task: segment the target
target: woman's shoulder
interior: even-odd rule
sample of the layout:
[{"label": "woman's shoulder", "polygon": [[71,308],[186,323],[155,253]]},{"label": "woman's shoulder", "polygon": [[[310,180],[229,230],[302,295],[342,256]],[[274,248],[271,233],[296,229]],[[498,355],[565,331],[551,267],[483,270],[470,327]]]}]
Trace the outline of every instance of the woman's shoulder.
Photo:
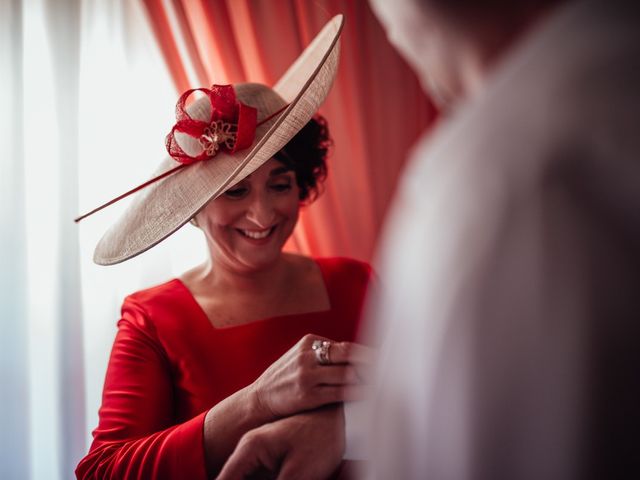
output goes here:
[{"label": "woman's shoulder", "polygon": [[151,304],[175,297],[176,292],[183,290],[181,281],[177,278],[173,278],[162,283],[147,287],[130,294],[125,298],[124,303]]},{"label": "woman's shoulder", "polygon": [[359,283],[366,287],[372,276],[372,268],[370,264],[366,262],[352,258],[346,257],[317,257],[313,259],[320,267],[327,281],[331,283],[348,284],[352,286]]},{"label": "woman's shoulder", "polygon": [[334,271],[347,273],[364,274],[370,275],[372,271],[371,265],[367,262],[348,257],[337,256],[335,257],[314,257],[314,261],[323,268],[329,271]]},{"label": "woman's shoulder", "polygon": [[323,280],[326,286],[333,289],[343,284],[348,285],[352,287],[358,284],[362,284],[365,288],[373,274],[372,268],[370,264],[366,262],[347,257],[338,256],[326,257],[311,257],[290,253],[285,254],[289,262],[294,265],[299,274],[300,278],[313,276]]},{"label": "woman's shoulder", "polygon": [[120,317],[117,323],[120,329],[127,329],[164,344],[170,342],[175,335],[198,324],[198,319],[202,312],[187,288],[178,277],[163,283],[139,290],[127,296],[122,303]]},{"label": "woman's shoulder", "polygon": [[140,322],[146,323],[149,319],[154,318],[163,317],[169,315],[174,311],[178,312],[184,309],[184,305],[189,302],[187,296],[188,292],[182,283],[177,277],[159,284],[136,291],[125,298],[121,308],[122,318],[126,318]]}]

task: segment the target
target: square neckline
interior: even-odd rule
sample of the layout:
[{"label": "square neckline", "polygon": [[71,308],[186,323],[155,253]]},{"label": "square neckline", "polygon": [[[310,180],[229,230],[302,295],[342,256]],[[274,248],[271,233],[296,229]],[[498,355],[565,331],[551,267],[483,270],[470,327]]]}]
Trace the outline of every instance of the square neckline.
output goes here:
[{"label": "square neckline", "polygon": [[173,282],[177,283],[184,291],[195,309],[199,312],[199,316],[215,331],[232,331],[250,326],[260,325],[277,320],[286,319],[293,317],[324,315],[334,312],[335,307],[335,303],[334,293],[330,287],[328,280],[328,273],[320,258],[310,257],[320,271],[322,279],[329,301],[329,308],[327,309],[307,312],[276,315],[263,318],[236,325],[232,325],[221,327],[215,326],[208,316],[204,309],[184,282],[178,277],[174,278]]}]

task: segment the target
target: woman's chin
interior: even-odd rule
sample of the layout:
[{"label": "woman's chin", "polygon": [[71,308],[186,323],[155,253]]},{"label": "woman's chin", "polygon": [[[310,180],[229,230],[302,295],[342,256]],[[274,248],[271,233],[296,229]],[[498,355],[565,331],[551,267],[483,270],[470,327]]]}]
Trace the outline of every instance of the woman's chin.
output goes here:
[{"label": "woman's chin", "polygon": [[[218,243],[217,248],[212,249],[212,253],[217,250],[221,257],[216,256],[229,268],[243,274],[255,273],[269,269],[277,265],[283,255],[283,248],[290,235],[286,235],[282,228],[278,226],[266,236],[257,236],[253,238],[244,234],[238,229],[233,229],[230,235],[226,237],[224,243]],[[217,261],[214,256],[214,263]]]},{"label": "woman's chin", "polygon": [[274,267],[281,259],[283,254],[282,249],[283,245],[280,241],[271,245],[263,245],[257,246],[253,245],[248,248],[241,248],[237,253],[238,263],[244,266],[243,270],[250,272],[256,272]]}]

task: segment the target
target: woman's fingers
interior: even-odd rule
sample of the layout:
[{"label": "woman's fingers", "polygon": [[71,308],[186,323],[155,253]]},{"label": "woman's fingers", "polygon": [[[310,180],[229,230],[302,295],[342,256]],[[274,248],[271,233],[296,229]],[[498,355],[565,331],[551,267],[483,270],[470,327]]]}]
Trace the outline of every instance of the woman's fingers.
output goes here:
[{"label": "woman's fingers", "polygon": [[310,374],[310,378],[314,386],[329,385],[339,386],[344,385],[354,385],[362,382],[355,368],[349,365],[326,365],[314,369]]},{"label": "woman's fingers", "polygon": [[351,364],[370,365],[373,361],[374,354],[372,349],[363,345],[350,342],[331,342],[329,349],[329,364]]},{"label": "woman's fingers", "polygon": [[316,388],[314,394],[315,399],[318,401],[318,405],[322,405],[340,402],[358,401],[367,398],[369,391],[369,387],[365,385],[346,385],[341,386],[327,385],[321,385]]},{"label": "woman's fingers", "polygon": [[[264,416],[268,418],[277,418],[324,404],[345,400],[345,387],[362,385],[367,377],[367,367],[372,361],[373,351],[368,347],[349,342],[338,342],[316,335],[308,334],[267,369],[254,383],[252,388],[256,404],[263,406]],[[324,390],[322,398],[316,398],[317,393]]]},{"label": "woman's fingers", "polygon": [[[327,368],[344,365],[349,365],[353,368],[346,371],[343,378],[332,381],[320,381],[317,383],[323,383],[340,385],[347,384],[361,384],[369,381],[371,376],[370,368],[374,361],[374,349],[363,345],[351,342],[338,342],[315,335],[308,334],[301,341],[300,346],[305,357],[304,365],[315,364],[328,375]],[[322,353],[318,349],[324,350]]]}]

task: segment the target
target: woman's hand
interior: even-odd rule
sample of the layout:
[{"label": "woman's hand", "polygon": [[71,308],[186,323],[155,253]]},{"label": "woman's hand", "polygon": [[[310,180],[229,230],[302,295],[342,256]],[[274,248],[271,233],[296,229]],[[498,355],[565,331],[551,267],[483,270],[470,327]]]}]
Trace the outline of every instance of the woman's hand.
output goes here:
[{"label": "woman's hand", "polygon": [[265,416],[275,419],[328,404],[361,399],[366,388],[363,378],[363,371],[372,362],[372,351],[369,347],[349,342],[331,342],[329,353],[329,364],[320,364],[312,347],[314,340],[329,340],[320,336],[308,334],[268,368],[250,387],[257,404],[263,409]]},{"label": "woman's hand", "polygon": [[217,480],[230,480],[242,478],[275,478],[316,480],[328,478],[339,466],[345,450],[345,431],[343,410],[341,405],[335,405],[293,416],[264,425],[245,434],[224,466]]}]

